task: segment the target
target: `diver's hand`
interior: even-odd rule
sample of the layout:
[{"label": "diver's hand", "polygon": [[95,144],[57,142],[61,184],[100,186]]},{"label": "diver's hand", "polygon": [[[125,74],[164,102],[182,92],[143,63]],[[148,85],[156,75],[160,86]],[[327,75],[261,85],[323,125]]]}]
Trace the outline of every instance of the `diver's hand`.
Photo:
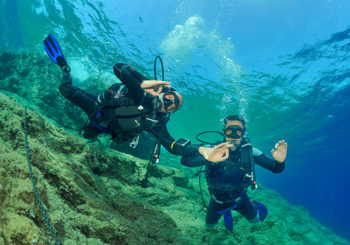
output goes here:
[{"label": "diver's hand", "polygon": [[276,148],[271,150],[271,153],[274,160],[280,163],[283,163],[285,160],[287,152],[287,143],[283,140],[276,143],[275,147]]},{"label": "diver's hand", "polygon": [[153,96],[157,96],[162,92],[163,86],[165,86],[169,88],[171,87],[170,82],[154,80],[145,80],[141,83],[140,87],[146,92],[152,95]]},{"label": "diver's hand", "polygon": [[232,143],[231,145],[230,142],[226,142],[222,143],[213,148],[201,147],[199,148],[199,152],[206,160],[214,163],[219,162],[225,161],[229,156],[229,148],[232,147]]}]

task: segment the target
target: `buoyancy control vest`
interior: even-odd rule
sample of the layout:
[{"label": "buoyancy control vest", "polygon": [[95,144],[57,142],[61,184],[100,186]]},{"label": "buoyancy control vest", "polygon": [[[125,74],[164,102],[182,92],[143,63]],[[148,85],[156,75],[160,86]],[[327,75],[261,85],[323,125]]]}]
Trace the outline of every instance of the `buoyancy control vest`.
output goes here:
[{"label": "buoyancy control vest", "polygon": [[241,145],[238,152],[234,153],[230,152],[230,156],[226,161],[215,164],[207,164],[205,169],[207,181],[210,193],[216,197],[220,199],[224,198],[225,199],[232,197],[251,186],[256,189],[255,172],[255,167],[252,150],[252,147],[247,137],[244,137]]},{"label": "buoyancy control vest", "polygon": [[90,121],[89,125],[97,128],[102,132],[111,134],[113,140],[117,142],[126,141],[139,135],[142,131],[153,127],[158,122],[155,118],[157,114],[155,112],[143,107],[142,104],[143,100],[138,104],[130,97],[126,96],[128,89],[124,84],[116,83],[103,93],[98,96],[98,110],[94,114],[90,116]]}]

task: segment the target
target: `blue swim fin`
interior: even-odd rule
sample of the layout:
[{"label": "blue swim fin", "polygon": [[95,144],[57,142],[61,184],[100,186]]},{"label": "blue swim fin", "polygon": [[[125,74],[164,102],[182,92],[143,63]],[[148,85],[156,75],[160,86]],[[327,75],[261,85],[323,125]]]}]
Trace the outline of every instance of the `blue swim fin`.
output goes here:
[{"label": "blue swim fin", "polygon": [[233,222],[232,215],[231,211],[237,208],[237,203],[235,203],[234,206],[227,208],[218,212],[219,215],[223,214],[224,216],[224,223],[226,228],[232,233],[233,231]]},{"label": "blue swim fin", "polygon": [[58,43],[52,34],[49,34],[48,36],[43,42],[44,47],[50,59],[55,63],[61,67],[66,66],[68,66],[63,54]]},{"label": "blue swim fin", "polygon": [[262,204],[256,201],[254,201],[258,209],[259,216],[259,220],[262,221],[265,219],[268,214],[268,211],[266,207]]}]

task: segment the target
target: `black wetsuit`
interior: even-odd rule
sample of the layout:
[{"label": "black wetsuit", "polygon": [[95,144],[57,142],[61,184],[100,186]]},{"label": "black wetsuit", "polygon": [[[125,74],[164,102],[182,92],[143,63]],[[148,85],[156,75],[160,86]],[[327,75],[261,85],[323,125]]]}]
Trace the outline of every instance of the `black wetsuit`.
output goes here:
[{"label": "black wetsuit", "polygon": [[[161,137],[161,143],[171,154],[181,155],[181,149],[171,148],[171,144],[175,141],[169,133],[166,126],[167,120],[166,114],[158,111],[159,101],[158,97],[154,97],[146,93],[140,88],[140,84],[145,80],[149,80],[134,70],[130,65],[118,63],[114,65],[114,73],[126,87],[123,91],[122,96],[116,94],[116,89],[120,88],[121,84],[115,84],[103,93],[97,96],[91,94],[83,90],[72,85],[72,80],[69,72],[64,69],[62,81],[60,85],[59,90],[63,96],[79,107],[89,116],[90,120],[89,124],[85,126],[83,136],[86,138],[92,138],[101,133],[109,133],[117,143],[128,140],[135,137],[143,131],[151,132],[157,138]],[[134,109],[141,105],[142,114],[139,112],[138,118],[142,117],[142,121],[136,122],[139,127],[128,132],[123,131],[118,123],[111,121],[111,118],[107,118],[111,111],[117,107],[122,106],[130,106],[134,104]],[[134,122],[131,115],[124,117]],[[116,106],[112,106],[116,100],[120,104]]]},{"label": "black wetsuit", "polygon": [[[206,160],[204,158],[198,151],[198,146],[188,146],[181,160],[182,164],[189,167],[196,167],[204,165],[206,168],[206,177],[211,197],[208,208],[206,218],[207,225],[213,225],[217,223],[221,215],[219,211],[232,207],[236,205],[235,210],[241,213],[247,220],[251,221],[258,216],[258,203],[247,196],[247,187],[251,184],[245,176],[250,168],[249,164],[244,164],[240,162],[241,154],[241,148],[240,148],[234,152],[230,151],[228,159],[224,162],[213,163]],[[275,173],[279,173],[284,170],[285,164],[283,163],[279,163],[268,157],[259,150],[254,147],[252,151],[255,163]]]}]

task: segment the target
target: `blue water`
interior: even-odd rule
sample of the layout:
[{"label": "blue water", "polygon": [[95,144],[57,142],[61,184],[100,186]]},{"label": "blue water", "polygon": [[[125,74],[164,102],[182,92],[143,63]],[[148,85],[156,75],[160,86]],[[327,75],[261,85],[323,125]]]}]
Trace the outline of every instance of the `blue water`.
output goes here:
[{"label": "blue water", "polygon": [[350,0],[313,0],[295,1],[247,0],[233,1],[229,0],[145,1],[96,1],[68,1],[64,0],[46,1],[19,1],[13,0],[0,2],[0,47],[6,50],[39,52],[43,55],[42,41],[49,32],[57,37],[68,60],[76,83],[82,83],[90,76],[99,76],[108,84],[116,82],[111,69],[115,62],[127,62],[151,77],[153,73],[153,60],[156,55],[162,55],[166,68],[166,79],[173,82],[173,86],[184,94],[185,102],[183,109],[173,116],[169,126],[171,134],[177,137],[187,137],[193,140],[196,133],[209,129],[221,129],[219,120],[227,114],[239,113],[247,117],[249,134],[254,144],[268,154],[277,140],[285,139],[289,146],[285,171],[277,176],[258,168],[258,180],[264,185],[275,190],[292,203],[306,207],[311,215],[343,237],[350,239],[349,181],[348,183],[350,140],[349,124],[350,114]]}]

